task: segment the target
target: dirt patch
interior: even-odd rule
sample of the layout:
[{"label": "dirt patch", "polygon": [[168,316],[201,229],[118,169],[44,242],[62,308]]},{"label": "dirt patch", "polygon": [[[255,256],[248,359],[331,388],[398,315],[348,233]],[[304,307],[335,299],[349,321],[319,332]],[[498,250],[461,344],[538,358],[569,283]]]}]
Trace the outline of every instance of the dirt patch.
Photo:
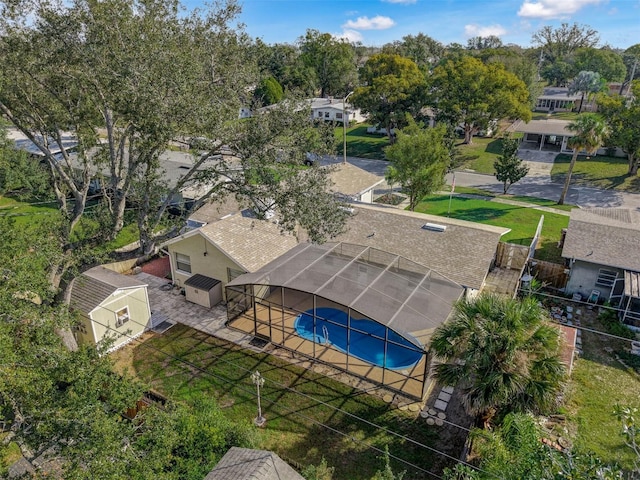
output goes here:
[{"label": "dirt patch", "polygon": [[114,370],[118,373],[123,374],[127,372],[133,372],[134,370],[133,362],[134,358],[134,352],[137,346],[150,338],[152,338],[156,335],[153,331],[148,331],[143,333],[140,337],[121,348],[110,354],[110,357],[114,364]]},{"label": "dirt patch", "polygon": [[406,197],[401,195],[388,193],[383,195],[379,197],[374,200],[376,203],[380,203],[390,205],[398,205],[404,201]]}]

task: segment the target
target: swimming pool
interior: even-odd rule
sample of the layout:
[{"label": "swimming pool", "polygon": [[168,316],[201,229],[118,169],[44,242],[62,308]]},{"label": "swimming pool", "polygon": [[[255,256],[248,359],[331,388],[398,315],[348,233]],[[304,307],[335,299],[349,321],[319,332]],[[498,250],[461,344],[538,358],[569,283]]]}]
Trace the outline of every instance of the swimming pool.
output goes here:
[{"label": "swimming pool", "polygon": [[[418,347],[392,330],[370,319],[356,319],[352,318],[350,323],[351,329],[349,343],[347,347],[347,313],[334,308],[323,307],[316,309],[317,319],[314,333],[314,327],[313,308],[297,316],[294,326],[299,336],[319,344],[330,344],[341,351],[377,366],[396,370],[412,368],[422,359],[423,353]],[[384,354],[385,342],[385,330],[388,330],[388,339],[394,343],[387,343],[386,363]]]}]

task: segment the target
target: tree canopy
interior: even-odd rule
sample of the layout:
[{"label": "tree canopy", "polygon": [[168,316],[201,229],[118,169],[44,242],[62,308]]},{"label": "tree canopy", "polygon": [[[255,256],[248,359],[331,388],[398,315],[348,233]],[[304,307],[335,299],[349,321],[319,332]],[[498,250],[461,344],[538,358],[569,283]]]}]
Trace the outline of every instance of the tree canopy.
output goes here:
[{"label": "tree canopy", "polygon": [[453,319],[437,328],[432,338],[430,347],[437,358],[443,362],[435,365],[435,376],[440,384],[460,387],[465,407],[471,414],[481,416],[486,422],[497,414],[502,415],[514,411],[545,411],[553,405],[565,375],[565,368],[558,358],[559,344],[558,330],[546,322],[543,311],[534,298],[513,299],[484,294],[474,300],[461,300],[455,307]]},{"label": "tree canopy", "polygon": [[524,83],[513,74],[506,71],[503,65],[496,63],[488,64],[469,56],[464,56],[456,60],[449,60],[435,68],[430,79],[430,102],[437,113],[437,118],[453,126],[461,125],[464,129],[465,143],[472,143],[473,135],[489,126],[492,122],[505,118],[519,118],[527,121],[532,117],[529,105],[529,93]]},{"label": "tree canopy", "polygon": [[510,186],[525,177],[529,170],[527,166],[523,164],[522,159],[518,158],[519,140],[512,138],[504,138],[502,141],[502,153],[494,163],[495,175],[498,181],[503,182],[503,193],[507,194]]},{"label": "tree canopy", "polygon": [[391,164],[387,172],[387,178],[390,183],[399,183],[404,191],[409,197],[409,210],[413,211],[422,198],[442,186],[445,174],[449,165],[449,150],[445,144],[446,129],[444,125],[433,128],[421,128],[416,123],[412,123],[398,133],[396,142],[384,150]]},{"label": "tree canopy", "polygon": [[415,115],[422,106],[421,102],[416,98],[424,84],[424,75],[413,61],[399,55],[382,53],[372,56],[360,71],[360,80],[363,86],[356,88],[352,100],[353,104],[367,114],[372,122],[379,124],[386,129],[388,137],[392,140],[391,129],[395,127],[401,128],[405,125],[407,113]]}]

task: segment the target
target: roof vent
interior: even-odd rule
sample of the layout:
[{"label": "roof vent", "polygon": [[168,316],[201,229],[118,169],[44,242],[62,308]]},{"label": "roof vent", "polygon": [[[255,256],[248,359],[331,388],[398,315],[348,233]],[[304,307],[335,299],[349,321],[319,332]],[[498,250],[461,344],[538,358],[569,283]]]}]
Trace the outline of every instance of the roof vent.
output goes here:
[{"label": "roof vent", "polygon": [[433,223],[426,223],[421,227],[422,229],[434,231],[439,232],[443,232],[446,230],[446,226],[444,225],[437,224]]}]

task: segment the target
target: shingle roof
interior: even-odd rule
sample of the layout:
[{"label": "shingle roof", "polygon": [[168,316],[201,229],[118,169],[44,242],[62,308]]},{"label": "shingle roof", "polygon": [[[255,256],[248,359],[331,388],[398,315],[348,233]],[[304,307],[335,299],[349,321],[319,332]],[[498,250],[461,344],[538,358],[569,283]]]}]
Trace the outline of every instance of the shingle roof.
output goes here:
[{"label": "shingle roof", "polygon": [[273,452],[261,450],[257,450],[235,447],[231,447],[211,472],[206,476],[204,480],[304,480],[304,478]]},{"label": "shingle roof", "polygon": [[118,290],[131,288],[146,287],[147,285],[134,277],[121,274],[106,268],[102,266],[98,266],[86,271],[74,279],[71,289],[70,304],[71,307],[87,314],[91,312],[112,294]]},{"label": "shingle roof", "polygon": [[248,271],[256,271],[298,244],[296,237],[289,233],[281,233],[279,226],[271,221],[256,219],[245,212],[240,213],[229,216],[199,229],[200,233],[236,262]]},{"label": "shingle roof", "polygon": [[[501,236],[507,233],[509,229],[464,221],[400,210],[395,208],[386,208],[359,204],[355,208],[354,213],[348,220],[348,230],[335,240],[369,246],[402,256],[436,271],[457,283],[466,287],[480,289],[492,263]],[[420,228],[426,223],[436,223],[447,227],[443,233]]]},{"label": "shingle roof", "polygon": [[338,164],[329,176],[334,184],[330,189],[333,191],[349,197],[354,197],[366,191],[383,182],[384,179],[365,170],[351,164]]},{"label": "shingle roof", "polygon": [[640,213],[629,209],[613,209],[600,208],[596,209],[576,209],[572,210],[562,253],[562,257],[590,262],[591,263],[636,271],[640,271],[640,255],[638,255],[638,243],[640,239]]}]

